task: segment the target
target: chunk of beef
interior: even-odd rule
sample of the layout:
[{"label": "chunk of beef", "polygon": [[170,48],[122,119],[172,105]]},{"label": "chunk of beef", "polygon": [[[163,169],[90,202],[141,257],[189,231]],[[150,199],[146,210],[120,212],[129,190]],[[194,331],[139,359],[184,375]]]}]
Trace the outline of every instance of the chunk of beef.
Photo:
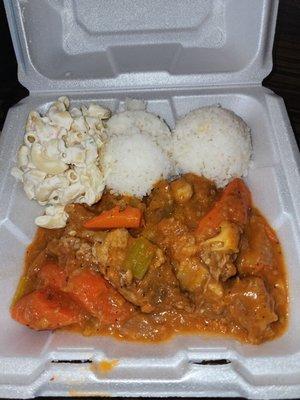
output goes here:
[{"label": "chunk of beef", "polygon": [[277,321],[278,317],[274,311],[274,301],[268,292],[262,279],[255,277],[246,277],[248,278],[235,279],[232,285],[231,284],[227,291],[227,304],[233,321],[242,326],[248,333],[250,341],[255,342],[259,342],[270,328],[270,323]]},{"label": "chunk of beef", "polygon": [[208,281],[225,281],[230,277],[236,274],[236,269],[233,263],[234,255],[218,251],[212,251],[209,247],[205,248],[197,243],[195,237],[182,222],[174,218],[168,218],[161,221],[158,225],[158,229],[162,237],[160,241],[170,253],[173,260],[173,265],[175,269],[177,278],[182,288],[190,292],[200,295],[206,290]]},{"label": "chunk of beef", "polygon": [[173,217],[161,220],[157,227],[158,234],[159,238],[159,242],[170,254],[173,259],[178,262],[182,261],[186,259],[195,255],[199,249],[194,236],[188,229],[187,226],[178,219]]},{"label": "chunk of beef", "polygon": [[59,265],[63,266],[66,270],[66,272],[70,272],[80,267],[85,267],[97,269],[97,263],[92,253],[92,245],[90,242],[83,239],[79,237],[75,237],[67,235],[63,235],[59,240],[55,239],[48,243],[47,250],[51,256],[55,256],[58,260]]},{"label": "chunk of beef", "polygon": [[236,274],[236,268],[234,262],[235,256],[231,254],[228,254],[220,252],[216,252],[202,249],[200,252],[201,261],[202,260],[209,270],[211,275],[216,281],[220,281],[224,282],[228,279]]},{"label": "chunk of beef", "polygon": [[237,261],[237,266],[240,274],[245,275],[253,275],[263,277],[269,274],[273,269],[277,269],[277,265],[271,241],[266,232],[266,225],[262,217],[254,215],[250,218],[249,224],[245,230],[245,234],[241,243],[241,249]]},{"label": "chunk of beef", "polygon": [[148,223],[156,224],[163,218],[167,217],[171,215],[174,209],[174,203],[171,191],[170,184],[166,180],[162,180],[155,186],[149,198],[147,203],[147,207],[145,211],[145,218]]},{"label": "chunk of beef", "polygon": [[176,276],[180,283],[181,288],[192,293],[197,292],[198,294],[204,291],[205,286],[209,278],[209,272],[204,262],[202,261],[197,253],[199,249],[194,236],[182,222],[175,218],[162,219],[158,225],[158,234],[160,243],[171,256],[173,266],[175,270]]}]

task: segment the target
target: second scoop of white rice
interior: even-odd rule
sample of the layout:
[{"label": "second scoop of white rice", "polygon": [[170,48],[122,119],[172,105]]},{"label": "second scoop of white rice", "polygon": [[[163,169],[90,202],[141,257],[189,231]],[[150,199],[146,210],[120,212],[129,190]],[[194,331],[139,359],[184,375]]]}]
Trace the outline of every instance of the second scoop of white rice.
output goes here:
[{"label": "second scoop of white rice", "polygon": [[214,181],[218,187],[223,187],[232,179],[237,177],[246,176],[251,158],[252,150],[250,133],[250,129],[244,121],[232,111],[216,106],[206,106],[193,111],[177,121],[173,134],[172,155],[175,162],[180,173],[192,172],[205,177]]},{"label": "second scoop of white rice", "polygon": [[161,149],[150,137],[136,133],[110,137],[103,150],[103,164],[107,187],[112,190],[112,193],[133,195],[139,197],[149,194],[155,183],[161,179],[169,176],[171,169],[171,165],[169,159]]},{"label": "second scoop of white rice", "polygon": [[158,116],[143,110],[129,110],[117,113],[110,118],[107,122],[107,129],[108,135],[120,135],[136,133],[149,136],[167,155],[169,150],[171,133],[169,128],[165,122],[160,118]]}]

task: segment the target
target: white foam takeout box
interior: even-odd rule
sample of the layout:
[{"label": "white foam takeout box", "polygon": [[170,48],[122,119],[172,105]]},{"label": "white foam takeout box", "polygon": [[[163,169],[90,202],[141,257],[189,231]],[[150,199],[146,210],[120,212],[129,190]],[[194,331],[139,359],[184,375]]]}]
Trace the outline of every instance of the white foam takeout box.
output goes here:
[{"label": "white foam takeout box", "polygon": [[[272,69],[272,47],[278,2],[271,0],[109,0],[4,0],[18,63],[19,80],[31,94],[9,110],[0,141],[0,397],[26,398],[40,395],[184,396],[240,396],[254,398],[292,398],[300,395],[300,319],[298,314],[300,302],[300,234],[299,230],[300,204],[299,154],[282,99],[260,84]],[[24,251],[35,233],[34,217],[41,213],[40,207],[27,199],[20,184],[10,174],[17,150],[22,141],[25,121],[30,110],[37,109],[44,113],[52,101],[62,94],[67,94],[74,105],[96,101],[114,110],[119,110],[127,96],[147,100],[148,110],[161,115],[172,128],[177,117],[197,107],[219,103],[240,115],[252,129],[254,160],[246,180],[253,194],[254,201],[278,233],[283,247],[288,271],[290,300],[290,320],[287,332],[279,339],[257,346],[245,345],[233,340],[198,336],[179,336],[163,344],[148,345],[125,342],[106,337],[88,337],[62,332],[33,332],[10,319],[9,306],[23,267]],[[120,362],[109,374],[103,374],[91,365],[104,359],[116,359]]]}]

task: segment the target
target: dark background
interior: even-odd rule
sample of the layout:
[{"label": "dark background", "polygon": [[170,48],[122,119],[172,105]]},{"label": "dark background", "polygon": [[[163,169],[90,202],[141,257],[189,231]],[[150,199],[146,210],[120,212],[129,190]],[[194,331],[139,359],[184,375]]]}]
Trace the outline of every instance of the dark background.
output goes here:
[{"label": "dark background", "polygon": [[[285,102],[292,126],[294,130],[299,148],[300,146],[300,101],[299,97],[300,91],[300,0],[280,0],[273,55],[274,55],[274,65],[272,73],[264,80],[263,84],[272,90],[283,98]],[[0,0],[0,130],[2,128],[8,108],[27,95],[28,91],[20,85],[17,79],[17,66],[8,28],[3,4]]]}]

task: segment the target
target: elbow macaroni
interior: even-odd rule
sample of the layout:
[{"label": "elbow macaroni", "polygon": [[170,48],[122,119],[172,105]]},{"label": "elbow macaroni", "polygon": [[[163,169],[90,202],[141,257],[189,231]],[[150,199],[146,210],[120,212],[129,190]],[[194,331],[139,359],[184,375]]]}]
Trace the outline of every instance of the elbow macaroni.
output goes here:
[{"label": "elbow macaroni", "polygon": [[64,206],[59,205],[55,206],[51,205],[51,206],[46,207],[45,214],[36,218],[35,221],[36,225],[46,228],[51,229],[59,228],[63,228],[66,224],[68,217],[67,213],[64,210]]},{"label": "elbow macaroni", "polygon": [[99,156],[104,136],[102,120],[110,118],[111,111],[97,104],[91,104],[87,107],[69,109],[70,104],[68,98],[63,96],[53,103],[43,118],[36,110],[29,113],[25,129],[24,142],[19,149],[17,157],[17,167],[13,167],[12,174],[23,183],[24,190],[29,199],[33,199],[45,207],[45,214],[35,219],[35,223],[39,226],[51,229],[65,227],[68,216],[65,210],[65,205],[71,203],[84,203],[91,205],[100,199],[105,186],[105,179],[98,166],[100,162]]}]

